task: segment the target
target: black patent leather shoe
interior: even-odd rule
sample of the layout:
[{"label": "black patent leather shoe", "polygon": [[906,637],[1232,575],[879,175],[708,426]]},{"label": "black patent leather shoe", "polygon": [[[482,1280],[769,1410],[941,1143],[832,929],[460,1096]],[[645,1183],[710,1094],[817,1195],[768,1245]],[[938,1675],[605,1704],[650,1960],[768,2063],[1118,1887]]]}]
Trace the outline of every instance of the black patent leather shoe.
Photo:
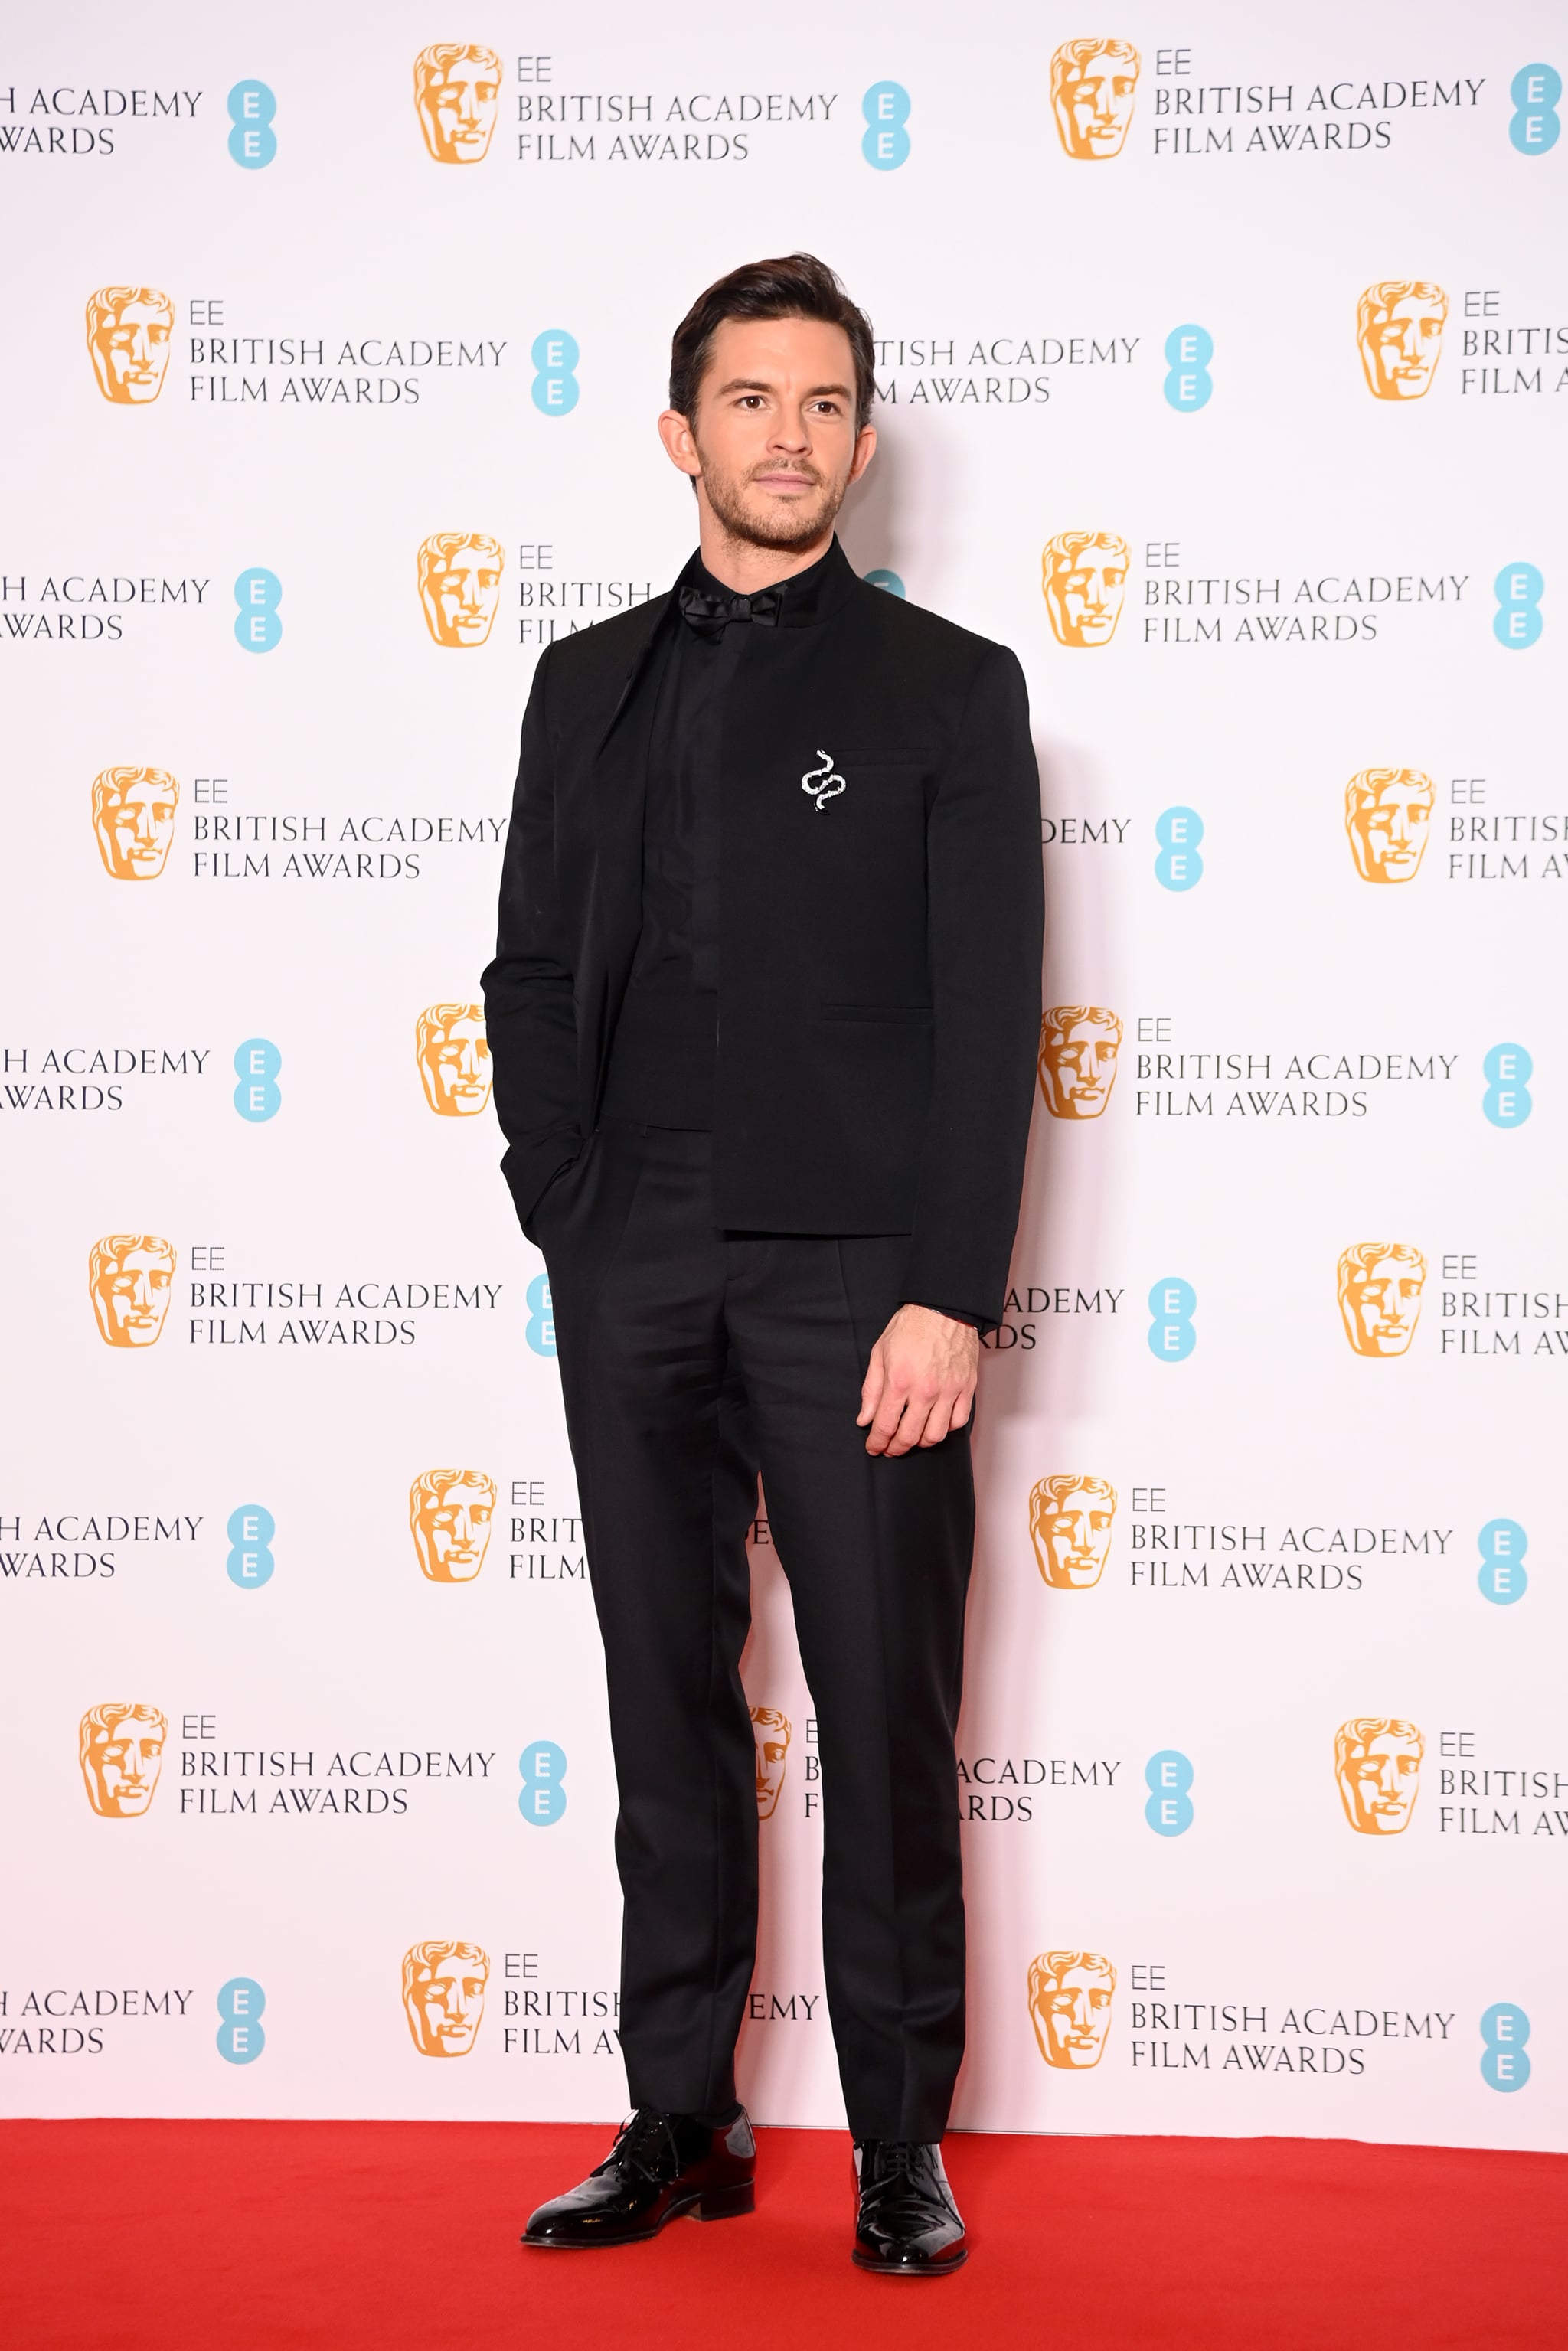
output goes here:
[{"label": "black patent leather shoe", "polygon": [[727,2126],[715,2129],[694,2117],[643,2107],[622,2126],[610,2155],[580,2187],[538,2209],[528,2220],[521,2242],[558,2250],[640,2242],[654,2237],[668,2220],[683,2215],[708,2220],[749,2214],[755,2204],[755,2139],[744,2108]]},{"label": "black patent leather shoe", "polygon": [[964,2225],[956,2207],[937,2145],[890,2140],[863,2140],[856,2143],[858,2216],[852,2260],[861,2268],[887,2275],[930,2276],[945,2275],[962,2264],[967,2256]]}]

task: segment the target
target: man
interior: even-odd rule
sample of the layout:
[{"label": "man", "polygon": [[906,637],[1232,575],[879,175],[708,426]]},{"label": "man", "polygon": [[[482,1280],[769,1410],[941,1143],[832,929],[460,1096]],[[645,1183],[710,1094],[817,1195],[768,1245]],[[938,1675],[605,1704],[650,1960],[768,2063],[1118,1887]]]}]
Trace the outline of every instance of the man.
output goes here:
[{"label": "man", "polygon": [[1410,1347],[1419,1318],[1427,1266],[1423,1253],[1411,1243],[1371,1241],[1354,1244],[1342,1253],[1337,1268],[1337,1295],[1344,1332],[1356,1353],[1377,1358],[1403,1356]]},{"label": "man", "polygon": [[1352,777],[1346,789],[1345,822],[1357,871],[1364,881],[1385,885],[1406,882],[1417,874],[1427,842],[1436,797],[1432,778],[1418,770],[1383,767],[1365,769]]},{"label": "man", "polygon": [[174,323],[174,306],[166,293],[153,287],[117,285],[98,289],[89,298],[86,310],[87,341],[96,379],[102,396],[115,404],[148,404],[157,399],[163,386]]},{"label": "man", "polygon": [[582,2246],[651,2235],[677,2210],[710,2218],[753,2209],[754,2142],[734,2091],[733,2051],[755,1959],[758,1815],[752,1727],[737,1669],[750,1614],[746,1546],[761,1468],[818,1722],[825,1816],[823,1926],[827,1988],[861,2189],[855,2260],[871,2268],[940,2275],[966,2252],[938,2152],[964,2041],[964,1936],[954,1746],[974,1510],[968,1431],[981,1328],[1000,1322],[1020,1187],[1040,1002],[1040,789],[1015,657],[856,579],[832,535],[835,514],[873,454],[872,330],[829,269],[801,255],[740,268],[702,295],[674,335],[664,447],[695,488],[700,545],[670,594],[547,649],[528,704],[486,1007],[508,1182],[524,1227],[544,1249],[608,1686],[620,1798],[617,1855],[625,1902],[621,2030],[635,2116],[589,2182],[531,2217],[527,2243]]},{"label": "man", "polygon": [[1062,1950],[1042,1953],[1030,1963],[1029,1984],[1030,2011],[1040,2053],[1049,2065],[1062,2070],[1082,2070],[1098,2064],[1103,2053],[1116,1980],[1115,1970],[1108,1959],[1095,1953]]},{"label": "man", "polygon": [[1041,1015],[1039,1069],[1041,1095],[1048,1111],[1058,1119],[1079,1120],[1101,1116],[1108,1102],[1114,1083],[1123,1031],[1121,1018],[1110,1008],[1081,1005],[1049,1007]]},{"label": "man", "polygon": [[1340,1725],[1335,1736],[1335,1771],[1342,1803],[1350,1824],[1358,1833],[1374,1835],[1401,1834],[1407,1828],[1418,1791],[1425,1740],[1419,1728],[1404,1719],[1357,1718]]},{"label": "man", "polygon": [[79,1760],[89,1797],[95,1813],[111,1819],[141,1819],[149,1810],[160,1777],[168,1719],[159,1708],[141,1701],[110,1701],[93,1707],[81,1718],[79,1728]]},{"label": "man", "polygon": [[1030,1531],[1038,1565],[1046,1585],[1059,1589],[1086,1589],[1099,1583],[1108,1557],[1118,1499],[1115,1488],[1096,1476],[1070,1473],[1046,1477],[1038,1482],[1030,1495]]}]

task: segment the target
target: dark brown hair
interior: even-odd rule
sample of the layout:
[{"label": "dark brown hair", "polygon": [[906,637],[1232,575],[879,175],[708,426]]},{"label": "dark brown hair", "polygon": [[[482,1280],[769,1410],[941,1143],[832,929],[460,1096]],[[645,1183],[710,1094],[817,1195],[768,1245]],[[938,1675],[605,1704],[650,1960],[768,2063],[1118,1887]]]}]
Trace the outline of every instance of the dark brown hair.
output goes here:
[{"label": "dark brown hair", "polygon": [[864,312],[852,301],[837,274],[810,254],[797,253],[741,266],[714,283],[697,298],[673,337],[669,393],[670,408],[689,419],[693,413],[717,328],[727,319],[808,319],[839,326],[849,338],[855,369],[857,431],[868,422],[874,392],[874,353],[871,324]]}]

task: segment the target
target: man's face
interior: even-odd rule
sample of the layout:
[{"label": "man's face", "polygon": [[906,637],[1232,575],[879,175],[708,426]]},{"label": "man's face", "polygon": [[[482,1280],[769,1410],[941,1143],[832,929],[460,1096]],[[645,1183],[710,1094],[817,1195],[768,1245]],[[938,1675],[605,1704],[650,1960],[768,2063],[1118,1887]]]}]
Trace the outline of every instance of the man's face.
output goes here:
[{"label": "man's face", "polygon": [[1090,160],[1108,159],[1120,154],[1132,119],[1138,75],[1137,64],[1129,57],[1115,57],[1101,50],[1070,68],[1056,97],[1055,109],[1061,145],[1071,157]]},{"label": "man's face", "polygon": [[1348,1337],[1357,1353],[1385,1358],[1403,1355],[1410,1346],[1418,1320],[1426,1270],[1418,1261],[1389,1256],[1351,1268],[1342,1311]]},{"label": "man's face", "polygon": [[1037,1491],[1032,1529],[1037,1561],[1044,1581],[1054,1588],[1085,1589],[1097,1583],[1106,1563],[1116,1507],[1112,1496],[1082,1487],[1073,1489],[1053,1505],[1049,1494]]},{"label": "man's face", "polygon": [[1047,2064],[1058,2067],[1080,2070],[1097,2064],[1103,2052],[1111,2014],[1112,1989],[1108,1979],[1097,1970],[1081,1967],[1069,1969],[1059,1978],[1043,1984],[1033,2011],[1037,2040]]},{"label": "man's face", "polygon": [[109,399],[118,403],[142,404],[156,399],[162,386],[172,337],[172,315],[167,305],[132,299],[99,323],[92,339],[92,357],[100,389]]},{"label": "man's face", "polygon": [[491,1081],[490,1053],[481,1010],[455,1019],[427,1041],[423,1053],[427,1095],[433,1108],[444,1115],[472,1115],[484,1110],[489,1099]]},{"label": "man's face", "polygon": [[161,1334],[170,1299],[174,1267],[168,1254],[144,1247],[130,1250],[101,1267],[94,1286],[94,1302],[101,1334],[112,1346],[135,1347],[154,1343]]},{"label": "man's face", "polygon": [[455,163],[478,162],[486,156],[496,122],[499,90],[498,65],[494,56],[467,52],[452,61],[424,83],[418,104],[429,153],[437,161]]},{"label": "man's face", "polygon": [[172,839],[178,789],[172,776],[152,770],[121,786],[105,805],[98,827],[100,852],[107,869],[115,877],[140,880],[158,878],[163,870]]},{"label": "man's face", "polygon": [[1364,1749],[1348,1755],[1341,1775],[1342,1800],[1352,1826],[1363,1834],[1398,1834],[1407,1826],[1418,1791],[1421,1748],[1416,1740],[1390,1732],[1375,1737]]},{"label": "man's face", "polygon": [[409,1994],[410,2021],[423,2054],[455,2058],[468,2053],[474,2044],[484,2013],[486,1974],[478,1962],[452,1954],[434,1963],[422,1980],[416,1980]]},{"label": "man's face", "polygon": [[1429,778],[1407,771],[1379,786],[1374,799],[1355,806],[1347,816],[1347,828],[1358,872],[1368,882],[1391,883],[1408,881],[1418,872],[1428,837],[1434,796]]},{"label": "man's face", "polygon": [[1427,392],[1440,353],[1445,308],[1429,298],[1411,294],[1397,299],[1385,309],[1373,314],[1363,332],[1362,355],[1368,386],[1377,397],[1389,400],[1418,398]]},{"label": "man's face", "polygon": [[1122,608],[1128,569],[1127,549],[1118,538],[1088,545],[1071,559],[1053,556],[1043,584],[1049,616],[1059,643],[1070,647],[1096,647],[1107,643],[1113,636]]},{"label": "man's face", "polygon": [[486,642],[499,601],[501,567],[495,550],[468,541],[437,560],[425,581],[424,599],[428,623],[436,643],[459,648],[481,645]]},{"label": "man's face", "polygon": [[445,1489],[438,1498],[424,1497],[420,1509],[416,1542],[423,1572],[433,1580],[450,1582],[467,1581],[476,1577],[483,1566],[494,1517],[495,1499],[490,1488],[462,1480]]},{"label": "man's face", "polygon": [[699,479],[699,496],[731,538],[785,553],[807,547],[829,530],[850,485],[868,465],[876,442],[872,427],[856,432],[856,376],[849,338],[842,329],[815,319],[727,320],[717,328],[691,420],[666,411],[660,430],[674,462]]},{"label": "man's face", "polygon": [[1039,1059],[1040,1081],[1045,1104],[1053,1116],[1070,1119],[1099,1117],[1107,1104],[1115,1077],[1120,1043],[1119,1029],[1101,1022],[1084,1020],[1071,1024],[1064,1032],[1051,1028],[1043,1032]]},{"label": "man's face", "polygon": [[784,1782],[789,1735],[783,1726],[754,1723],[756,1762],[756,1790],[759,1819],[770,1817],[777,1807]]},{"label": "man's face", "polygon": [[86,1760],[89,1793],[97,1813],[110,1818],[138,1818],[148,1811],[159,1778],[165,1734],[164,1725],[159,1719],[128,1716],[93,1730]]}]

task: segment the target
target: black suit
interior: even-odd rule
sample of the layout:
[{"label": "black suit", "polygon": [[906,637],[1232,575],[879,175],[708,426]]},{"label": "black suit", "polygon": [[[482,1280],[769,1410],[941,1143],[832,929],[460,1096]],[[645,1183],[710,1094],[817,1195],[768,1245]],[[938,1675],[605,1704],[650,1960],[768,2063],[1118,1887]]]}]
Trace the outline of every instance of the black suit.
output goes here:
[{"label": "black suit", "polygon": [[[818,1721],[824,1823],[823,1934],[828,1993],[852,2127],[858,2137],[939,2138],[963,2046],[964,1940],[954,1748],[974,1506],[967,1429],[899,1459],[868,1458],[854,1417],[869,1351],[902,1301],[999,1317],[1018,1206],[1038,1037],[1040,912],[1037,781],[1019,664],[1009,653],[856,580],[836,547],[768,627],[748,624],[727,664],[704,800],[717,815],[691,861],[695,910],[717,914],[711,1119],[622,1119],[615,1098],[657,1102],[657,1066],[627,1073],[627,1038],[657,1061],[659,1035],[629,977],[668,967],[669,837],[643,834],[650,758],[670,758],[653,731],[680,613],[669,597],[550,647],[536,672],[503,876],[499,946],[484,984],[507,1175],[521,1217],[545,1250],[594,1595],[604,1639],[621,1808],[616,1847],[626,1903],[622,2033],[635,2102],[716,2116],[733,2095],[732,2058],[756,1948],[757,1802],[751,1724],[738,1671],[750,1614],[745,1540],[761,1471]],[[788,1801],[800,1803],[804,1726],[797,1723]],[[661,823],[676,803],[660,769]]]}]

